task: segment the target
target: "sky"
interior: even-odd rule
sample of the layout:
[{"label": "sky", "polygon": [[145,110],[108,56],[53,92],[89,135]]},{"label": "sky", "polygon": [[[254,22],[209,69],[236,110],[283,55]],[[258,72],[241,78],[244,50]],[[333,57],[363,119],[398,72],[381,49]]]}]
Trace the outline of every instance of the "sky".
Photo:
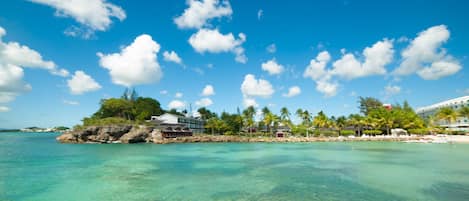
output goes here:
[{"label": "sky", "polygon": [[98,108],[101,99],[121,96],[126,87],[135,88],[139,95],[157,99],[164,109],[175,108],[179,110],[204,107],[216,112],[233,112],[251,105],[259,109],[266,106],[278,113],[281,107],[288,107],[292,113],[299,108],[306,109],[314,114],[322,110],[329,115],[346,115],[358,112],[357,101],[359,96],[375,97],[386,103],[397,103],[406,100],[415,108],[452,98],[469,95],[469,72],[467,68],[469,51],[469,29],[467,25],[469,1],[416,1],[333,0],[326,1],[294,0],[288,2],[264,0],[243,1],[203,0],[146,1],[102,0],[75,1],[69,0],[12,0],[0,2],[0,128],[20,128],[30,126],[50,127],[60,125],[71,126],[81,123],[81,119],[94,113]]}]

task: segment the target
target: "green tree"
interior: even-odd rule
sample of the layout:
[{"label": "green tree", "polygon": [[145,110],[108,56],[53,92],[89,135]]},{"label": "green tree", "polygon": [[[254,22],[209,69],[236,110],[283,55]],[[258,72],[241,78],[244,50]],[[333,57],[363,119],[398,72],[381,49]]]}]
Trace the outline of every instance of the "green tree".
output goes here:
[{"label": "green tree", "polygon": [[335,121],[335,125],[337,126],[339,133],[339,135],[341,135],[341,131],[344,129],[347,124],[347,118],[345,116],[342,116],[338,117]]},{"label": "green tree", "polygon": [[382,102],[375,98],[369,97],[359,97],[359,106],[360,112],[366,116],[372,110],[377,109],[382,107]]},{"label": "green tree", "polygon": [[204,107],[202,107],[197,110],[197,111],[200,115],[202,119],[207,120],[213,117],[217,117],[217,114],[213,112],[212,112],[206,108]]},{"label": "green tree", "polygon": [[444,107],[437,111],[436,116],[437,118],[441,120],[445,120],[448,124],[450,124],[454,121],[456,120],[457,116],[457,112],[453,109],[449,107]]},{"label": "green tree", "polygon": [[160,103],[156,100],[152,98],[145,97],[138,97],[133,104],[133,112],[136,120],[148,120],[153,115],[159,115],[163,114],[163,110],[160,105]]},{"label": "green tree", "polygon": [[460,117],[469,118],[469,106],[465,106],[463,107],[458,110],[458,114]]},{"label": "green tree", "polygon": [[366,121],[364,117],[358,114],[351,114],[348,119],[348,124],[351,126],[355,127],[358,131],[358,132],[359,137],[362,133],[363,128],[366,124]]},{"label": "green tree", "polygon": [[313,121],[313,125],[318,129],[319,128],[325,128],[329,127],[329,120],[328,118],[323,111],[321,111],[314,117]]},{"label": "green tree", "polygon": [[245,125],[248,127],[248,131],[251,132],[252,128],[253,127],[255,122],[254,123],[255,108],[253,106],[250,106],[245,109],[242,113],[244,124]]},{"label": "green tree", "polygon": [[91,117],[100,119],[110,117],[120,117],[128,120],[132,120],[134,119],[133,114],[133,105],[130,101],[123,99],[112,98],[108,99],[105,99],[101,101],[101,106],[99,110]]}]

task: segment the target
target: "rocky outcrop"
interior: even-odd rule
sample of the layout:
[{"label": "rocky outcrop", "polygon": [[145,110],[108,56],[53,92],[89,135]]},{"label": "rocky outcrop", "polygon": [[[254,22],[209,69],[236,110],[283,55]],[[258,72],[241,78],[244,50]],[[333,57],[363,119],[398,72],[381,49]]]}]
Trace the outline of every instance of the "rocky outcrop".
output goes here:
[{"label": "rocky outcrop", "polygon": [[167,138],[163,138],[160,130],[153,127],[140,125],[115,125],[111,126],[91,126],[83,129],[66,132],[56,138],[59,142],[66,143],[154,143],[158,144],[179,143],[193,143],[236,142],[247,143],[256,142],[267,143],[310,142],[333,142],[356,141],[405,141],[427,139],[423,136],[405,137],[373,137],[363,138],[359,137],[355,138],[335,137],[287,137],[283,138],[265,137],[254,136],[250,137],[246,136],[205,135],[196,135],[188,137]]},{"label": "rocky outcrop", "polygon": [[129,143],[148,142],[150,134],[154,129],[151,127],[143,126],[121,125],[113,125],[111,126],[93,126],[87,127],[83,129],[66,132],[56,138],[59,142],[66,143]]}]

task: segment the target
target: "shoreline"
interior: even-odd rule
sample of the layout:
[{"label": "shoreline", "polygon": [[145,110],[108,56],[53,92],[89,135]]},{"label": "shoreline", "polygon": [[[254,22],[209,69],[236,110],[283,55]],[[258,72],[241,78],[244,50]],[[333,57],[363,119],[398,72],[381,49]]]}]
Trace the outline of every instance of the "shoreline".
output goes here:
[{"label": "shoreline", "polygon": [[86,143],[113,144],[120,143],[124,144],[141,143],[167,144],[176,143],[260,143],[287,143],[320,142],[397,142],[420,143],[465,143],[469,144],[469,136],[433,135],[412,135],[390,136],[365,136],[355,137],[351,136],[327,137],[310,137],[294,136],[280,137],[258,136],[224,135],[196,134],[192,136],[188,136],[171,138],[164,138],[160,130],[153,127],[125,125],[117,126],[113,126],[94,126],[88,127],[82,130],[78,130],[66,132],[56,137],[57,141],[63,143],[81,144]]}]

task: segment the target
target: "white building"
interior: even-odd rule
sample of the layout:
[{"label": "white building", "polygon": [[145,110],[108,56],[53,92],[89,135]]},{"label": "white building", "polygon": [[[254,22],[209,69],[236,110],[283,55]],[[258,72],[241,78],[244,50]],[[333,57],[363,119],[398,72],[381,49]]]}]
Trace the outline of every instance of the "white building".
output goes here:
[{"label": "white building", "polygon": [[159,116],[153,116],[152,115],[151,120],[158,120],[165,124],[183,124],[192,130],[193,133],[204,133],[204,123],[205,123],[202,119],[177,115],[168,113],[164,114]]},{"label": "white building", "polygon": [[[417,114],[423,118],[426,119],[430,116],[434,116],[439,109],[447,107],[453,108],[456,111],[465,106],[469,106],[469,96],[465,96],[453,99],[452,99],[437,103],[432,105],[419,108],[416,111]],[[435,124],[443,127],[449,128],[452,130],[468,130],[469,128],[469,118],[459,117],[455,121],[450,124],[450,123],[444,120],[437,120],[436,119]]]}]

